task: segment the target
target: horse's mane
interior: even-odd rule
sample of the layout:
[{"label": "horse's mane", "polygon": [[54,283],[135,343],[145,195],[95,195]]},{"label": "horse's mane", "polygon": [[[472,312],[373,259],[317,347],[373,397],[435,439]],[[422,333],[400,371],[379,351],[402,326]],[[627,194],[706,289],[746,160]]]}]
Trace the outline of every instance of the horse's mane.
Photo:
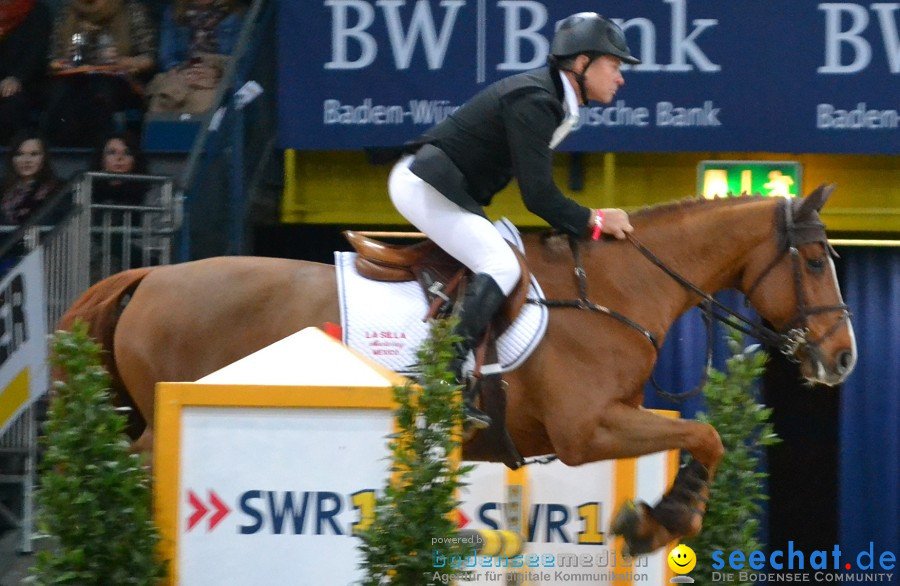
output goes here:
[{"label": "horse's mane", "polygon": [[[726,206],[734,206],[747,204],[753,202],[767,201],[772,199],[756,194],[750,195],[744,194],[740,196],[708,199],[699,196],[695,197],[688,196],[683,199],[660,203],[644,207],[629,213],[629,217],[633,221],[638,220],[643,221],[647,220],[652,221],[662,218],[668,218],[673,214],[684,215],[694,210]],[[539,234],[543,246],[563,246],[567,239],[566,235],[553,230],[544,230]]]},{"label": "horse's mane", "polygon": [[673,213],[687,213],[695,209],[716,206],[724,206],[741,205],[750,202],[756,202],[766,199],[756,193],[755,195],[742,195],[735,197],[708,199],[701,197],[687,197],[683,199],[644,207],[631,213],[631,217],[651,220],[661,216]]},{"label": "horse's mane", "polygon": [[[801,219],[797,217],[799,210],[803,207],[804,198],[792,198],[788,200],[766,197],[759,194],[743,194],[736,197],[731,197],[708,199],[700,197],[688,197],[684,199],[654,205],[642,208],[630,214],[633,220],[647,220],[652,221],[662,217],[668,217],[672,214],[684,215],[694,210],[727,206],[737,206],[752,202],[769,201],[776,200],[780,206],[783,201],[789,201],[793,214],[794,222],[790,231],[796,243],[823,242],[827,243],[827,238],[825,234],[825,227],[815,212]],[[784,250],[788,243],[788,233],[785,214],[775,214],[775,230],[778,240],[777,244],[778,250]]]}]

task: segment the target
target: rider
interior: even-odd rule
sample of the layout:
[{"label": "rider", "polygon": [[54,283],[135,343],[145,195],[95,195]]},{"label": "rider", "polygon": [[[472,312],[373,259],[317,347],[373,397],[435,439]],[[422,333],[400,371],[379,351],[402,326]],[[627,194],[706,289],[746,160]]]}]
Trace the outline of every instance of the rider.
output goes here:
[{"label": "rider", "polygon": [[[487,218],[482,206],[489,205],[494,195],[516,177],[525,206],[557,230],[578,237],[606,232],[620,239],[633,229],[625,212],[619,209],[590,210],[565,196],[555,184],[552,173],[552,152],[578,121],[579,107],[593,100],[609,104],[624,80],[620,71],[621,63],[636,64],[641,62],[631,54],[621,30],[614,22],[593,12],[581,12],[560,21],[549,51],[548,67],[507,77],[482,90],[453,114],[411,143],[409,153],[395,164],[388,181],[392,203],[405,218],[449,254],[470,269],[474,275],[465,292],[454,333],[462,338],[451,366],[458,383],[463,384],[462,365],[471,350],[476,346],[493,316],[516,285],[521,275],[519,264],[508,243]],[[490,417],[467,402],[466,409],[467,424],[481,429],[490,425]]]}]

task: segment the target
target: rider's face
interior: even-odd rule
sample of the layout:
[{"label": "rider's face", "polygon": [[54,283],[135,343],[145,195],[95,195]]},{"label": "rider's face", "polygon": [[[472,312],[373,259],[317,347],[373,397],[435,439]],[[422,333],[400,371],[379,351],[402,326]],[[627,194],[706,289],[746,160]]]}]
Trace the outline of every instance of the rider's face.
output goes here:
[{"label": "rider's face", "polygon": [[[608,55],[602,55],[592,61],[585,71],[585,84],[588,99],[606,104],[611,103],[617,91],[625,82],[620,70],[622,62],[618,58]],[[579,66],[583,68],[588,59],[585,55],[578,58],[585,60]]]}]

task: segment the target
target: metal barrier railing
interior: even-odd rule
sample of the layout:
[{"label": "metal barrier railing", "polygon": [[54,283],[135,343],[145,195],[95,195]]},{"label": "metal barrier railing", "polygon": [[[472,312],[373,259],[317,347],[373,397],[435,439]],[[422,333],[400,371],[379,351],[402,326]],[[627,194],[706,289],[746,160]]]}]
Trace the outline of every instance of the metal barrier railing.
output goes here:
[{"label": "metal barrier railing", "polygon": [[[182,201],[174,196],[173,180],[166,176],[93,173],[83,174],[70,181],[24,226],[0,226],[0,235],[7,235],[0,242],[0,257],[43,246],[47,334],[51,333],[66,310],[91,284],[119,271],[144,266],[167,264],[171,262],[182,217]],[[0,488],[11,487],[20,494],[19,512],[0,504],[0,520],[20,529],[20,552],[31,553],[33,528],[33,491],[37,453],[37,435],[36,406],[30,406],[0,435]],[[144,183],[148,185],[144,205],[93,204],[93,193],[96,181],[113,180],[125,183]]]},{"label": "metal barrier railing", "polygon": [[142,205],[122,205],[109,202],[98,203],[93,198],[94,186],[98,181],[122,181],[121,175],[93,172],[84,174],[76,185],[75,202],[82,207],[92,211],[81,218],[83,230],[79,233],[89,233],[90,283],[95,282],[112,274],[135,267],[167,264],[172,261],[175,241],[182,216],[180,199],[175,198],[172,178],[165,176],[143,175],[128,175],[128,182],[148,184],[148,191]]}]

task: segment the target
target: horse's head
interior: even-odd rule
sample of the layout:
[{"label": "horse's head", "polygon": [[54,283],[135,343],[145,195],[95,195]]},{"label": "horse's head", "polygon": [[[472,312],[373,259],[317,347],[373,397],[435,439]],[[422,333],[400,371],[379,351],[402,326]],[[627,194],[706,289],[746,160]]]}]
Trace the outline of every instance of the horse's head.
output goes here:
[{"label": "horse's head", "polygon": [[799,363],[802,374],[808,381],[830,385],[840,384],[854,368],[856,361],[856,346],[849,312],[842,299],[832,258],[836,254],[828,243],[824,225],[819,218],[819,212],[835,187],[823,185],[801,200],[780,200],[776,214],[776,241],[774,257],[771,245],[766,246],[767,253],[753,254],[743,274],[742,288],[755,308],[784,336],[782,352]]}]

